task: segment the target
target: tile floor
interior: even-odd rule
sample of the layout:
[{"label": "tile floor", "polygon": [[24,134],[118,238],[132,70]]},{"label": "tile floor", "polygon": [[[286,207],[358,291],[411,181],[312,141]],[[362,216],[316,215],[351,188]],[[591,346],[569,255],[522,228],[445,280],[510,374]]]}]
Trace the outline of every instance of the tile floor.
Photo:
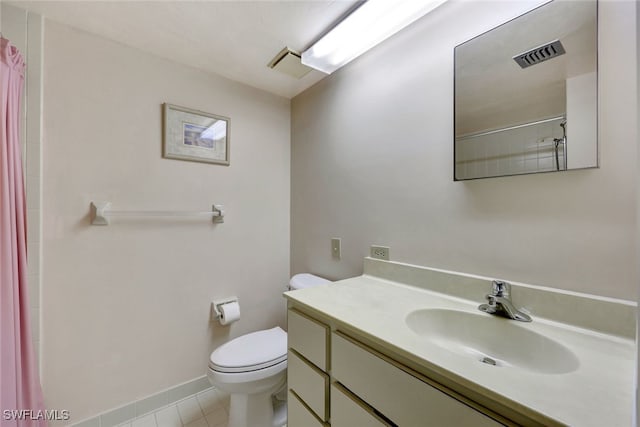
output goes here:
[{"label": "tile floor", "polygon": [[213,388],[211,388],[145,415],[139,417],[121,424],[120,427],[227,427],[229,403],[229,396]]}]

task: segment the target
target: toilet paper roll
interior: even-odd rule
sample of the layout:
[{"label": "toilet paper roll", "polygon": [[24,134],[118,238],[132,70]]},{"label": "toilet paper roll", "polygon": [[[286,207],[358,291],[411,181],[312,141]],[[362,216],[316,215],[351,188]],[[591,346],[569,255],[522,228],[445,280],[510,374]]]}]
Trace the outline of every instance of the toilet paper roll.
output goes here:
[{"label": "toilet paper roll", "polygon": [[227,325],[240,319],[240,308],[238,302],[231,302],[218,306],[221,314],[219,320],[221,325]]}]

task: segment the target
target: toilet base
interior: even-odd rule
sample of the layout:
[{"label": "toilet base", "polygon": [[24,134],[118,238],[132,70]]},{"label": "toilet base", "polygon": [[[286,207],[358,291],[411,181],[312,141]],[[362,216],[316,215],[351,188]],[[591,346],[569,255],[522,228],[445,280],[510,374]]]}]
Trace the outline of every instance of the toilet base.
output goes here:
[{"label": "toilet base", "polygon": [[274,401],[272,398],[273,391],[269,392],[254,394],[230,394],[230,401],[228,427],[282,427],[286,422],[286,403],[279,401],[278,400],[274,411]]},{"label": "toilet base", "polygon": [[273,427],[282,427],[286,425],[287,421],[287,401],[275,401],[274,404],[274,411],[273,424],[272,422]]}]

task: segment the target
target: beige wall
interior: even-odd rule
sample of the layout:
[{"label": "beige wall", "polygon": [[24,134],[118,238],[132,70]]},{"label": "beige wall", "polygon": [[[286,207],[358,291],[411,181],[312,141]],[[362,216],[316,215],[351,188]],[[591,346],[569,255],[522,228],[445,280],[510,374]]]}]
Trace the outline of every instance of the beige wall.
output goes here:
[{"label": "beige wall", "polygon": [[[289,275],[289,236],[290,106],[288,100],[135,50],[52,22],[47,22],[45,43],[43,285],[43,381],[47,407],[71,410],[73,422],[205,374],[209,355],[214,346],[243,333],[284,323],[284,304],[281,295]],[[166,102],[231,117],[231,166],[161,159],[161,103]],[[206,220],[164,219],[119,219],[108,227],[89,226],[89,203],[93,200],[111,200],[114,209],[207,210],[214,202],[226,205],[226,223],[214,226]],[[236,294],[241,302],[242,319],[228,328],[209,322],[210,300]]]},{"label": "beige wall", "polygon": [[[637,291],[636,253],[637,117],[635,57],[635,4],[631,1],[600,1],[600,169],[456,182],[452,181],[453,153],[453,47],[532,6],[537,2],[450,2],[292,100],[292,272],[309,271],[335,279],[359,274],[370,244],[389,245],[394,260],[583,292],[635,300]],[[331,259],[330,237],[342,237],[342,261]]]}]

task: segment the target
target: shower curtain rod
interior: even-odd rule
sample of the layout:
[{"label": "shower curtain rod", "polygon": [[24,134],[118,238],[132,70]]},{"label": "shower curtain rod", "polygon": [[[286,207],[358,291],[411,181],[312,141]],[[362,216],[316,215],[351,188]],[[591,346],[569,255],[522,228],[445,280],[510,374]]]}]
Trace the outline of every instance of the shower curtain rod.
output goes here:
[{"label": "shower curtain rod", "polygon": [[456,141],[459,141],[492,134],[516,129],[535,125],[545,123],[562,119],[566,120],[565,115],[556,117],[545,119],[523,124],[502,128],[463,136],[456,138]]},{"label": "shower curtain rod", "polygon": [[207,216],[211,217],[214,223],[224,223],[224,215],[223,206],[215,203],[210,211],[183,211],[161,210],[111,210],[111,202],[91,202],[90,207],[91,225],[109,225],[109,217],[114,216],[152,217],[194,217]]}]

